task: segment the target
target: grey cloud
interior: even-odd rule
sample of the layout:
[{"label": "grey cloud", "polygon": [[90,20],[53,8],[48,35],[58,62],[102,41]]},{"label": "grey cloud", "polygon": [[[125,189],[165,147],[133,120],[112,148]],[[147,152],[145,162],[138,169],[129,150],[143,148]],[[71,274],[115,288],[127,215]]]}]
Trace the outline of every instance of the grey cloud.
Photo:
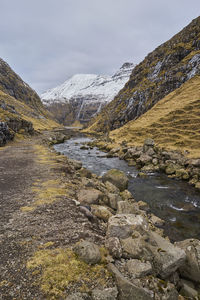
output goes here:
[{"label": "grey cloud", "polygon": [[88,73],[111,74],[115,71],[126,61],[138,63],[153,49],[174,35],[198,15],[200,8],[200,0],[170,0],[166,1],[154,0],[72,0],[15,0],[0,0],[1,7],[0,30],[1,41],[0,46],[0,57],[7,61],[16,72],[27,82],[40,93],[61,83],[76,73]]}]

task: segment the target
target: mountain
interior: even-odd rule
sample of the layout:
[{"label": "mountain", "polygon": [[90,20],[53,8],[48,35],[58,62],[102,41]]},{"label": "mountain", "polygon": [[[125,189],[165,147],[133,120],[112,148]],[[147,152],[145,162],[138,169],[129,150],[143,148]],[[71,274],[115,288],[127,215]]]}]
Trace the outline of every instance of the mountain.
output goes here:
[{"label": "mountain", "polygon": [[40,130],[52,128],[60,126],[52,120],[52,117],[48,111],[44,107],[39,97],[36,92],[17,75],[10,67],[6,62],[0,59],[0,146],[4,145],[8,140],[12,140],[16,133],[31,134],[36,130]]},{"label": "mountain", "polygon": [[133,63],[126,63],[112,76],[104,76],[92,74],[79,74],[75,75],[66,81],[61,85],[46,92],[41,95],[41,99],[46,106],[54,115],[58,121],[67,125],[72,123],[77,120],[82,123],[87,122],[91,119],[91,117],[100,112],[100,111],[105,104],[111,101],[114,97],[125,84],[127,82],[134,67]]},{"label": "mountain", "polygon": [[127,123],[128,121],[136,119],[152,107],[165,96],[179,87],[197,74],[200,74],[200,17],[198,17],[180,32],[173,37],[168,41],[161,45],[152,52],[139,64],[134,68],[129,80],[124,87],[118,94],[112,102],[108,104],[104,110],[90,123],[89,131],[103,131],[112,130],[120,127]]},{"label": "mountain", "polygon": [[192,156],[199,157],[200,141],[200,76],[197,75],[189,80],[180,87],[166,96],[156,104],[147,112],[140,116],[137,120],[133,120],[129,122],[122,127],[110,132],[110,137],[114,144],[120,144],[125,141],[130,146],[132,145],[141,146],[146,138],[153,138],[156,143],[162,147],[174,150],[188,150]]}]

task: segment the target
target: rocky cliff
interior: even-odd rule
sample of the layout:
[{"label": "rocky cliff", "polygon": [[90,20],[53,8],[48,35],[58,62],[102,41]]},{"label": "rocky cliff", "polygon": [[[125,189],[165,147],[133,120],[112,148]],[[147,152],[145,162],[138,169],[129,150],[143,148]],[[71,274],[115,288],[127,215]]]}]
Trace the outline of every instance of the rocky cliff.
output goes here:
[{"label": "rocky cliff", "polygon": [[125,84],[127,82],[134,67],[134,65],[130,63],[126,63],[112,76],[105,76],[90,74],[77,74],[72,77],[61,85],[48,91],[41,95],[42,101],[53,114],[58,121],[66,125],[72,124],[76,119],[82,123],[88,122],[91,118],[91,117],[100,112],[103,107],[114,98],[114,97]]},{"label": "rocky cliff", "polygon": [[0,146],[4,145],[7,141],[13,139],[16,133],[22,132],[28,134],[32,134],[34,130],[43,129],[50,127],[54,127],[58,126],[51,118],[50,113],[46,111],[39,97],[36,92],[32,89],[11,69],[7,63],[0,59]]},{"label": "rocky cliff", "polygon": [[129,80],[124,87],[113,100],[92,123],[91,129],[97,131],[102,131],[119,128],[129,121],[137,118],[147,111],[165,96],[179,87],[188,80],[200,72],[200,17],[198,17],[180,32],[165,43],[161,45],[152,52],[139,64],[134,68]]}]

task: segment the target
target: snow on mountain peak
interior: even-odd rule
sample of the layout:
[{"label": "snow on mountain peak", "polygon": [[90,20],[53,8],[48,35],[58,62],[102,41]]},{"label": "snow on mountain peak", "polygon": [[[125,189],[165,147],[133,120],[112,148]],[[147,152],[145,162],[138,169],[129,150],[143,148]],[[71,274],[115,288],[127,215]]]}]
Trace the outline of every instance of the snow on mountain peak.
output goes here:
[{"label": "snow on mountain peak", "polygon": [[100,101],[107,102],[111,101],[114,97],[125,84],[127,82],[134,67],[134,64],[130,63],[126,63],[112,76],[107,75],[85,74],[76,74],[59,86],[49,90],[41,95],[41,99],[45,105],[49,105],[55,102],[65,102],[70,100],[71,98],[82,97],[92,96]]}]

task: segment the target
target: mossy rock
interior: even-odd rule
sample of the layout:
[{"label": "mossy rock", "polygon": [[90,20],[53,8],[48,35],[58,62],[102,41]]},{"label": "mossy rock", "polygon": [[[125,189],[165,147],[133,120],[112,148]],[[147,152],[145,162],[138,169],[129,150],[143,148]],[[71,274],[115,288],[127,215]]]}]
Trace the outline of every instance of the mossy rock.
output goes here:
[{"label": "mossy rock", "polygon": [[108,181],[110,182],[116,186],[120,191],[127,189],[128,185],[128,178],[125,173],[117,169],[112,169],[102,176],[103,183],[104,182]]}]

